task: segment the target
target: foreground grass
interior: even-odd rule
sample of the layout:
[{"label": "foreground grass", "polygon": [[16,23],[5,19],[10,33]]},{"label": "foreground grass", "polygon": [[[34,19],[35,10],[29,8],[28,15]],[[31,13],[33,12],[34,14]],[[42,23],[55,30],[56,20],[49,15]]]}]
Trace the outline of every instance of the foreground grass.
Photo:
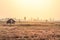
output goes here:
[{"label": "foreground grass", "polygon": [[0,26],[0,40],[60,40],[60,27],[58,26]]}]

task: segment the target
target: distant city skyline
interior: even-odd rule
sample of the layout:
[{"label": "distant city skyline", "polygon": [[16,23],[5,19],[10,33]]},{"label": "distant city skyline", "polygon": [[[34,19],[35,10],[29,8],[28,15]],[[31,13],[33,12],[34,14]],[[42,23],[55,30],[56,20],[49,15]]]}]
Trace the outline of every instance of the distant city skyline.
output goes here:
[{"label": "distant city skyline", "polygon": [[24,19],[22,18],[27,17],[27,19],[32,19],[30,18],[36,19],[38,18],[44,20],[47,20],[45,19],[50,20],[50,17],[53,21],[53,19],[56,20],[60,20],[60,0],[0,0],[0,19],[3,18],[11,18]]}]

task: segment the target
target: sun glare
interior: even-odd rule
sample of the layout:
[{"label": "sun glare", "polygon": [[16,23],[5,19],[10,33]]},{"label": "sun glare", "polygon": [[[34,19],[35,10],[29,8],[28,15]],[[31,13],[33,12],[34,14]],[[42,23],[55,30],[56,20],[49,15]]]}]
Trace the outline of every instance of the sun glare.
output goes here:
[{"label": "sun glare", "polygon": [[15,8],[14,14],[15,12],[16,17],[18,14],[19,17],[23,16],[23,17],[27,16],[27,18],[33,17],[33,18],[37,17],[41,18],[39,17],[46,18],[49,16],[51,17],[50,14],[51,16],[50,12],[51,14],[51,9],[50,9],[52,6],[52,0],[11,0],[12,3],[12,7],[14,7],[13,11]]},{"label": "sun glare", "polygon": [[29,6],[34,6],[32,7],[36,6],[43,7],[43,6],[47,6],[51,5],[51,0],[16,0],[16,4],[18,5]]},{"label": "sun glare", "polygon": [[[40,17],[41,14],[44,18],[45,14],[47,14],[46,17],[48,14],[50,12],[46,13],[52,5],[52,0],[13,0],[14,4],[13,5],[15,4],[17,12],[21,17],[21,15],[24,16],[28,16],[29,17],[30,16],[34,18],[35,16]],[[21,10],[21,11],[20,12],[20,10]],[[43,11],[44,11],[44,12],[43,13]]]}]

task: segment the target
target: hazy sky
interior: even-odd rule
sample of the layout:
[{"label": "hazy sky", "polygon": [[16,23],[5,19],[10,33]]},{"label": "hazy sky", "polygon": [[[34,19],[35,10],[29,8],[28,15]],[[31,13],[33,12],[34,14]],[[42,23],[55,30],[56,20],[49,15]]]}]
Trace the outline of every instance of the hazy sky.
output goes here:
[{"label": "hazy sky", "polygon": [[41,18],[44,19],[48,19],[52,18],[53,19],[54,18],[56,20],[60,20],[60,0],[0,0],[0,18],[11,18],[9,17],[14,18],[22,18],[26,16],[28,18],[32,18],[30,17],[35,18],[39,17],[41,20]]}]

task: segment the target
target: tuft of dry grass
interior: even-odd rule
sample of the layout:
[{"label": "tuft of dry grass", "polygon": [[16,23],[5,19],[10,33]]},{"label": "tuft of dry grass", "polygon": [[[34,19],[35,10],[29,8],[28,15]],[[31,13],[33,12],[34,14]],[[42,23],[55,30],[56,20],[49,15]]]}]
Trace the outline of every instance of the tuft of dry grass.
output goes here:
[{"label": "tuft of dry grass", "polygon": [[60,40],[60,27],[58,26],[0,26],[0,40]]}]

